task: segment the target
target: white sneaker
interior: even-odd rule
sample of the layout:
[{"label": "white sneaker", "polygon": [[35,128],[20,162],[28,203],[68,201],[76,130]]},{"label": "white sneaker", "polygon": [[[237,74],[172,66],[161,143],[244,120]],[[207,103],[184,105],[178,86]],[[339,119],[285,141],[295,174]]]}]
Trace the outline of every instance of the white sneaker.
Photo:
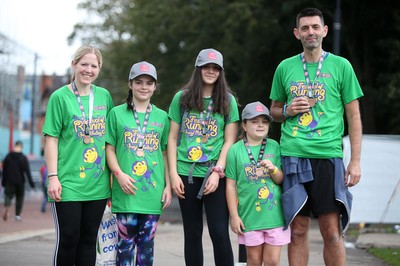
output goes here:
[{"label": "white sneaker", "polygon": [[22,220],[21,216],[16,216],[15,219],[17,222],[21,222]]}]

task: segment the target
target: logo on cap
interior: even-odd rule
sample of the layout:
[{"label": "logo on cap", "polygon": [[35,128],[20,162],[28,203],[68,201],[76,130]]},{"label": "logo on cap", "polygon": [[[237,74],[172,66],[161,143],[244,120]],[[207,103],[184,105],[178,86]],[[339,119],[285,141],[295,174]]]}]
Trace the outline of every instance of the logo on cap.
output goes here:
[{"label": "logo on cap", "polygon": [[257,105],[256,108],[256,112],[264,112],[264,107],[260,105]]},{"label": "logo on cap", "polygon": [[217,58],[217,56],[215,52],[209,52],[208,54],[208,58],[212,60],[216,60]]},{"label": "logo on cap", "polygon": [[149,66],[145,64],[141,64],[143,65],[140,65],[140,71],[143,72],[149,72]]}]

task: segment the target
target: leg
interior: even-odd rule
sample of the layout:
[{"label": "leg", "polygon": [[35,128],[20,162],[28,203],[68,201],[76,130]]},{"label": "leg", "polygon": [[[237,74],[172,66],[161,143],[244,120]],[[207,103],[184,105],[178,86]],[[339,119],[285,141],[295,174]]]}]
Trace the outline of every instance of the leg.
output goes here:
[{"label": "leg", "polygon": [[309,258],[308,237],[308,232],[310,224],[310,218],[306,216],[296,216],[293,221],[291,225],[291,242],[288,246],[288,253],[289,265],[294,265],[303,266],[301,265],[307,266]]},{"label": "leg", "polygon": [[343,239],[340,228],[340,224],[339,220],[340,218],[338,213],[330,213],[328,214],[324,214],[319,216],[318,220],[321,234],[323,238],[324,244],[323,254],[325,265],[338,265],[338,266],[347,264],[345,259],[346,253]]},{"label": "leg", "polygon": [[5,208],[3,216],[3,220],[6,221],[8,220],[9,214],[9,209],[11,205],[12,201],[13,198],[15,194],[15,190],[14,186],[8,185],[6,185],[4,191],[4,206]]},{"label": "leg", "polygon": [[17,218],[20,217],[22,210],[23,206],[24,196],[25,189],[24,185],[17,185],[19,186],[15,186],[16,190],[16,216]]},{"label": "leg", "polygon": [[182,178],[185,188],[185,199],[179,199],[180,208],[182,217],[184,233],[184,244],[185,264],[188,266],[202,266],[204,261],[203,254],[202,240],[203,228],[203,201],[196,198],[202,183],[203,179],[199,178],[194,178],[194,184],[188,184],[188,178],[183,176]]},{"label": "leg", "polygon": [[220,179],[219,185],[216,191],[210,195],[204,196],[204,201],[206,213],[209,232],[213,245],[215,266],[220,266],[225,265],[230,266],[234,264],[233,253],[229,233],[229,211],[227,206],[225,194],[226,180],[224,179]]},{"label": "leg", "polygon": [[135,248],[137,241],[137,237],[139,230],[139,214],[133,213],[116,213],[118,229],[118,247],[116,261],[117,265],[134,265],[134,254]]},{"label": "leg", "polygon": [[310,183],[312,212],[318,217],[320,231],[324,242],[324,250],[323,254],[325,263],[327,265],[345,265],[345,251],[344,242],[341,233],[340,219],[339,214],[342,207],[340,203],[335,200],[335,191],[334,186],[335,182],[334,165],[328,160],[320,160],[315,159],[310,160],[313,168],[314,181]]},{"label": "leg", "polygon": [[96,261],[96,244],[98,231],[105,208],[107,199],[101,199],[103,200],[86,201],[82,203],[81,217],[80,224],[81,229],[79,239],[76,256],[76,260],[75,265],[78,266],[95,265]]},{"label": "leg", "polygon": [[280,258],[282,246],[275,246],[267,244],[264,244],[263,247],[263,258],[264,266],[279,266],[280,264]]},{"label": "leg", "polygon": [[51,208],[52,212],[56,229],[56,244],[54,256],[53,261],[53,265],[62,266],[67,266],[74,265],[76,257],[80,232],[81,232],[81,202],[51,202]]},{"label": "leg", "polygon": [[157,228],[160,215],[151,215],[139,214],[139,228],[137,244],[137,251],[136,266],[153,266],[154,248],[154,239]]},{"label": "leg", "polygon": [[43,191],[43,197],[41,207],[41,212],[44,212],[42,213],[46,212],[46,206],[48,201],[47,190],[44,186]]},{"label": "leg", "polygon": [[263,260],[263,245],[258,245],[256,246],[246,246],[247,256],[247,266],[262,266]]}]

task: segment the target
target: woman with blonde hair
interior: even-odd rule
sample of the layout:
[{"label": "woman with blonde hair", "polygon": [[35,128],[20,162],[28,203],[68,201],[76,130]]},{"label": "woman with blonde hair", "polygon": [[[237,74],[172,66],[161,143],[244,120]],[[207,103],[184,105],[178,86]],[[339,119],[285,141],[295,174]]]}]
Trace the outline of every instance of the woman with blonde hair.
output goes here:
[{"label": "woman with blonde hair", "polygon": [[52,265],[95,265],[97,233],[107,200],[110,196],[110,175],[105,158],[106,117],[113,105],[110,93],[105,89],[92,84],[97,78],[102,66],[102,57],[100,51],[92,46],[84,45],[77,50],[71,64],[72,72],[72,82],[56,90],[49,98],[44,126],[42,131],[45,136],[45,157],[48,170],[48,193],[56,229],[56,246]]}]

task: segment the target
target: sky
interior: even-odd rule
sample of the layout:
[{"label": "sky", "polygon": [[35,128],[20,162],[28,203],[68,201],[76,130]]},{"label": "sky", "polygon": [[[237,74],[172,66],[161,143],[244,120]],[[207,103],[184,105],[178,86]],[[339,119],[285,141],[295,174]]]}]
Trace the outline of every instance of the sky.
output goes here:
[{"label": "sky", "polygon": [[[38,55],[36,67],[36,73],[50,75],[55,74],[60,75],[64,75],[70,66],[73,55],[75,51],[81,44],[76,41],[70,46],[68,45],[67,38],[73,31],[73,26],[77,23],[84,20],[84,11],[77,9],[77,5],[83,0],[0,0],[0,33],[12,40],[29,52],[32,56],[25,57],[27,62],[26,69],[27,73],[34,71],[34,53]],[[0,42],[0,50],[2,44]]]}]

